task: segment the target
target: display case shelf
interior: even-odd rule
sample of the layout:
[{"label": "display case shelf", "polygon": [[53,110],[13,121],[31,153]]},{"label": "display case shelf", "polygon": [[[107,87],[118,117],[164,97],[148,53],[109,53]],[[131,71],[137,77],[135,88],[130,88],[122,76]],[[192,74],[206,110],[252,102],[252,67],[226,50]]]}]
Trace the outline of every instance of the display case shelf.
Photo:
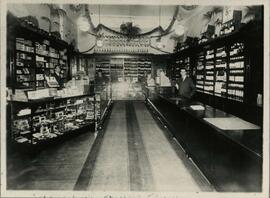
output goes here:
[{"label": "display case shelf", "polygon": [[[96,123],[95,111],[95,107],[96,103],[94,96],[86,95],[78,96],[54,99],[50,99],[26,102],[10,102],[11,106],[11,111],[13,115],[12,122],[12,128],[13,140],[17,143],[26,143],[37,144],[39,140],[35,136],[34,134],[43,134],[43,140],[47,140],[52,139],[59,136],[54,133],[60,131],[54,128],[51,128],[56,126],[62,122],[69,123],[71,127],[75,127],[79,130],[82,126],[80,125],[87,122],[82,120],[82,124],[77,123],[79,122],[78,118],[86,118],[89,112],[92,116],[92,120],[88,119],[87,123]],[[27,109],[30,113],[27,115],[19,116],[14,112],[18,112]],[[64,133],[69,132],[63,128],[60,130]],[[64,106],[55,106],[60,102]],[[25,133],[23,132],[30,130],[32,133]],[[39,112],[35,112],[37,108],[39,109]],[[19,135],[21,138],[17,139]],[[70,101],[73,104],[69,104]],[[51,108],[47,107],[51,105]],[[47,133],[48,137],[45,137]],[[73,109],[68,109],[71,107]],[[27,134],[27,137],[24,135]],[[23,140],[27,139],[27,141]]]}]

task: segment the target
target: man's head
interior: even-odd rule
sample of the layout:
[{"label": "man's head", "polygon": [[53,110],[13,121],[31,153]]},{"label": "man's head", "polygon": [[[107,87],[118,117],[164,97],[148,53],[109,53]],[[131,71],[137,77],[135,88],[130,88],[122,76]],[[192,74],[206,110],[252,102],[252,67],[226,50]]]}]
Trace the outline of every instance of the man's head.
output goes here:
[{"label": "man's head", "polygon": [[182,78],[187,76],[187,70],[185,68],[181,68],[180,71],[180,75],[181,73]]},{"label": "man's head", "polygon": [[55,72],[59,74],[61,70],[59,65],[58,64],[55,68]]},{"label": "man's head", "polygon": [[102,70],[100,68],[97,72],[99,77],[102,77]]}]

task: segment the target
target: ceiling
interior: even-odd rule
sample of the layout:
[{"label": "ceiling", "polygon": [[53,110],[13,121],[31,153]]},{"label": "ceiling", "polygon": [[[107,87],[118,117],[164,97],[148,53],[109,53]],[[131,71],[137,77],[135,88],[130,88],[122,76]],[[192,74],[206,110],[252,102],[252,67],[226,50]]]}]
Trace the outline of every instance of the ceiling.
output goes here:
[{"label": "ceiling", "polygon": [[[164,28],[167,26],[172,18],[176,6],[166,6],[162,7],[156,6],[149,6],[135,5],[131,6],[127,5],[109,5],[95,6],[91,5],[89,7],[93,21],[96,26],[99,22],[107,26],[115,29],[119,27],[121,23],[128,22],[132,22],[136,25],[143,29],[152,29],[160,25]],[[98,7],[100,7],[100,18],[98,10],[99,11]]]},{"label": "ceiling", "polygon": [[[130,5],[127,4],[123,5],[117,5],[105,4],[101,5],[95,4],[87,4],[92,22],[95,27],[100,23],[112,29],[119,31],[120,29],[120,25],[127,22],[131,22],[137,26],[141,29],[141,33],[147,32],[159,26],[166,30],[172,20],[176,10],[178,7],[178,13],[176,16],[176,20],[174,24],[174,28],[180,26],[184,26],[186,35],[194,37],[198,37],[201,33],[206,27],[209,22],[209,20],[204,17],[206,13],[214,9],[214,6],[208,5],[199,5],[195,6],[191,5],[190,6],[176,5]],[[84,8],[78,13],[76,13],[76,16],[71,16],[68,18],[72,19],[75,24],[76,20],[79,16],[84,16]],[[243,10],[243,17],[245,14],[245,6],[228,6],[238,10]],[[214,16],[213,21],[217,19],[217,17],[222,17],[222,12]],[[66,9],[69,13],[71,12],[67,6]],[[227,6],[220,6],[223,7],[229,7]]]},{"label": "ceiling", "polygon": [[137,17],[148,16],[152,16],[154,17],[159,16],[159,8],[162,16],[172,16],[176,6],[167,6],[147,5],[89,5],[89,9],[93,12],[91,13],[94,14],[98,15],[98,7],[100,7],[100,12],[101,16],[111,15],[114,16],[133,16]]},{"label": "ceiling", "polygon": [[[89,4],[88,7],[93,24],[96,26],[100,23],[104,25],[113,29],[119,29],[121,24],[127,22],[131,22],[139,27],[144,31],[151,30],[159,26],[160,26],[164,29],[166,29],[170,23],[173,17],[175,11],[178,5],[160,5],[162,6],[156,5],[105,5]],[[201,10],[200,6],[197,7],[190,11],[180,6],[179,13],[183,14],[177,19],[182,20],[185,18],[188,18],[196,12]]]}]

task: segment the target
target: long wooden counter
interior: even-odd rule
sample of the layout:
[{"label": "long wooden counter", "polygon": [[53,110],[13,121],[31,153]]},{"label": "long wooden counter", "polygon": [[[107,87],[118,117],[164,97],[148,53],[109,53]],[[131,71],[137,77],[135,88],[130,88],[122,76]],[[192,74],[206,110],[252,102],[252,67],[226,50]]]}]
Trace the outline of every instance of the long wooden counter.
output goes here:
[{"label": "long wooden counter", "polygon": [[[232,115],[199,102],[191,102],[184,104],[176,98],[170,98],[160,95],[146,99],[149,106],[154,110],[167,126],[186,152],[187,156],[189,156],[205,175],[213,186],[219,191],[233,191],[246,192],[261,191],[262,179],[262,129],[258,126],[254,125]],[[192,107],[198,107],[202,110],[193,110],[190,105],[196,105]],[[229,123],[224,125],[225,122]]]}]

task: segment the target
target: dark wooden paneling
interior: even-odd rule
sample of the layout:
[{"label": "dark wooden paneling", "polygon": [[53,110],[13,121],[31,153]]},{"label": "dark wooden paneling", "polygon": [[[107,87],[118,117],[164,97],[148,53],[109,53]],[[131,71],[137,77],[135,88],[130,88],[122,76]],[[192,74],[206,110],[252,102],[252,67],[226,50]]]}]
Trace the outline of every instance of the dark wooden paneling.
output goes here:
[{"label": "dark wooden paneling", "polygon": [[252,131],[246,130],[240,131],[233,131],[229,132],[216,129],[205,123],[203,119],[206,115],[210,116],[224,117],[227,113],[217,110],[209,110],[197,112],[193,112],[189,110],[181,109],[179,105],[174,104],[168,100],[161,97],[156,97],[151,100],[155,107],[163,116],[161,116],[173,135],[180,143],[186,151],[187,155],[191,157],[215,188],[219,191],[232,192],[257,192],[261,191],[262,183],[262,158],[259,156],[262,155],[262,134],[258,131]]}]

